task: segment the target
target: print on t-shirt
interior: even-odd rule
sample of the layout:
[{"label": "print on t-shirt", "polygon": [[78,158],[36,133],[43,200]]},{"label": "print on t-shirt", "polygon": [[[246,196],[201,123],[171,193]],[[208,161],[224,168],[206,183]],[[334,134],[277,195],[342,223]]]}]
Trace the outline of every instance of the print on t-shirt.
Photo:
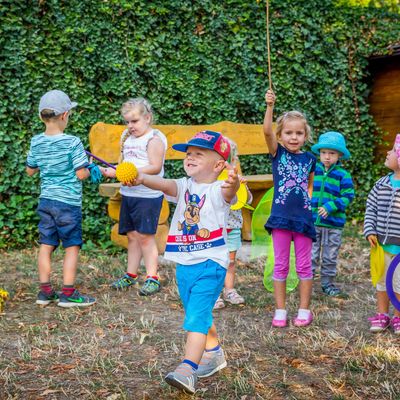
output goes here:
[{"label": "print on t-shirt", "polygon": [[206,194],[201,198],[196,194],[192,194],[187,190],[185,193],[185,198],[186,206],[184,212],[184,222],[178,222],[178,230],[182,231],[183,235],[189,235],[189,242],[190,241],[196,241],[196,236],[203,238],[207,238],[210,236],[210,232],[208,229],[204,228],[199,229],[200,215],[200,211],[206,199]]}]

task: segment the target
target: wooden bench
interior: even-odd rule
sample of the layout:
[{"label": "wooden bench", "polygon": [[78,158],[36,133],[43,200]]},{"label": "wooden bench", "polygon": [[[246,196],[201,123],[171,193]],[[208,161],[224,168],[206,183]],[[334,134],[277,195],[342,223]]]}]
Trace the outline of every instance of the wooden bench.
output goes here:
[{"label": "wooden bench", "polygon": [[[168,148],[166,154],[166,160],[176,160],[184,158],[184,153],[171,149],[173,144],[186,142],[198,132],[204,130],[211,130],[219,132],[227,136],[237,143],[240,156],[246,155],[265,154],[269,152],[264,139],[262,125],[241,124],[224,121],[213,125],[196,125],[192,126],[170,125],[154,125],[154,127],[164,133],[168,141]],[[100,122],[92,126],[89,134],[90,152],[110,163],[118,163],[120,151],[120,137],[122,132],[126,127],[122,125],[113,125]],[[111,240],[117,244],[127,248],[127,236],[118,235],[118,225],[121,197],[119,191],[120,183],[102,183],[99,189],[100,195],[109,198],[108,207],[108,214],[115,222],[111,232]],[[272,185],[272,175],[268,174],[245,176],[249,188],[253,195],[252,207],[256,206],[263,195]],[[166,239],[169,228],[168,220],[170,210],[167,202],[164,198],[156,237],[159,253],[164,252]],[[243,207],[243,219],[242,240],[251,240],[251,212]]]}]

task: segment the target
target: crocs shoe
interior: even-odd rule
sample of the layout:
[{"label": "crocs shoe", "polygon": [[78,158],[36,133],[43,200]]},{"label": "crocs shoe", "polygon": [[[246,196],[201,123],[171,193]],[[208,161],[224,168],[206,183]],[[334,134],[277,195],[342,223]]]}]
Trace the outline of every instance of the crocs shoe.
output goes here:
[{"label": "crocs shoe", "polygon": [[396,335],[400,335],[400,317],[396,316],[394,316],[391,321],[391,326],[392,324],[393,331]]},{"label": "crocs shoe", "polygon": [[160,290],[160,282],[157,280],[153,278],[147,278],[144,284],[141,289],[140,288],[139,294],[143,296],[148,296],[152,295],[156,293]]},{"label": "crocs shoe", "polygon": [[308,318],[306,319],[301,319],[297,317],[296,316],[293,320],[293,325],[297,327],[303,327],[307,326],[311,324],[313,320],[313,316],[311,312],[310,311]]},{"label": "crocs shoe", "polygon": [[85,307],[93,305],[96,301],[94,298],[84,295],[82,295],[79,291],[75,289],[72,295],[68,296],[62,293],[60,295],[60,301],[58,302],[58,306],[66,308],[77,307]]},{"label": "crocs shoe", "polygon": [[229,289],[231,290],[224,291],[224,300],[230,303],[230,304],[237,305],[245,303],[245,302],[244,298],[240,295],[238,293],[236,290],[237,289]]},{"label": "crocs shoe", "polygon": [[287,319],[281,320],[282,319],[277,319],[273,318],[272,323],[272,327],[281,328],[283,328],[287,326]]},{"label": "crocs shoe", "polygon": [[197,374],[198,378],[203,378],[208,377],[214,374],[227,366],[227,363],[224,354],[223,349],[219,348],[218,350],[214,351],[204,351],[198,367]]},{"label": "crocs shoe", "polygon": [[225,304],[221,296],[219,296],[213,308],[214,310],[221,309],[225,307]]},{"label": "crocs shoe", "polygon": [[59,295],[54,291],[50,294],[48,295],[41,291],[38,294],[36,302],[36,304],[41,305],[47,305],[51,303],[51,302],[55,302],[58,303],[59,301]]},{"label": "crocs shoe", "polygon": [[168,384],[177,388],[185,392],[190,394],[194,394],[196,390],[196,386],[198,378],[196,373],[191,366],[185,363],[181,363],[175,370],[176,371],[171,372],[166,375],[165,380]]},{"label": "crocs shoe", "polygon": [[329,284],[323,285],[321,286],[322,290],[322,292],[328,296],[333,296],[331,297],[339,296],[342,294],[341,290],[336,286],[332,283],[327,283]]},{"label": "crocs shoe", "polygon": [[137,278],[133,278],[131,277],[127,274],[125,274],[125,275],[114,282],[110,285],[112,288],[117,290],[126,289],[133,285],[137,283]]},{"label": "crocs shoe", "polygon": [[373,332],[379,332],[383,331],[389,327],[391,322],[389,317],[382,313],[378,313],[374,316],[367,319],[370,321],[370,331]]}]

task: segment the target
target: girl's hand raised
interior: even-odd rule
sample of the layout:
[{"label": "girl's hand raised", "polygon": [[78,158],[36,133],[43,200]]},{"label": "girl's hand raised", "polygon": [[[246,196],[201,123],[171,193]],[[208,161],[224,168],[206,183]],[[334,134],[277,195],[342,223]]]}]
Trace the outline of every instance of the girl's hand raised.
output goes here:
[{"label": "girl's hand raised", "polygon": [[265,99],[267,106],[272,107],[273,107],[276,100],[276,97],[274,93],[270,88],[266,93],[265,98]]}]

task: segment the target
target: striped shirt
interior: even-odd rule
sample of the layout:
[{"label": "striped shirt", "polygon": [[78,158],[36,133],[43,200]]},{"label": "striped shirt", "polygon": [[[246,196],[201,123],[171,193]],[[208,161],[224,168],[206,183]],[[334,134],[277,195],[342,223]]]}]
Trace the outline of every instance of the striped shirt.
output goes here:
[{"label": "striped shirt", "polygon": [[81,206],[82,198],[82,183],[76,176],[76,171],[89,165],[87,157],[80,139],[74,136],[65,134],[49,135],[42,133],[32,138],[26,163],[31,169],[39,168],[41,183],[41,190],[40,197],[48,199],[55,200],[76,206]]},{"label": "striped shirt", "polygon": [[370,235],[377,235],[379,243],[383,245],[389,244],[396,245],[400,245],[400,188],[394,188],[390,180],[391,173],[379,179],[370,192],[367,199],[365,216],[364,221],[364,235],[366,238]]},{"label": "striped shirt", "polygon": [[[350,173],[343,168],[340,164],[335,164],[327,171],[322,163],[318,162],[316,166],[313,187],[312,203],[313,219],[316,226],[338,229],[343,227],[346,221],[346,217],[345,210],[354,198],[354,185]],[[324,218],[318,215],[318,207],[322,207],[328,212],[328,216]]]}]

